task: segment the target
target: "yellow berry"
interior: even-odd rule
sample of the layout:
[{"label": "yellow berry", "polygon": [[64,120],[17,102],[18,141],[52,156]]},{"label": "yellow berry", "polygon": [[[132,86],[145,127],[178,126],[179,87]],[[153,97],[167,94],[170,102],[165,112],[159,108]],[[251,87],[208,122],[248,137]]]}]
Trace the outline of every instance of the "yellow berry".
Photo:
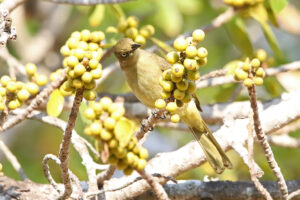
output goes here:
[{"label": "yellow berry", "polygon": [[94,59],[91,59],[89,62],[89,67],[92,69],[96,69],[99,64],[98,60]]},{"label": "yellow berry", "polygon": [[137,36],[138,35],[138,31],[137,28],[131,27],[132,28],[128,28],[125,33],[125,36],[134,40]]},{"label": "yellow berry", "polygon": [[30,93],[25,89],[21,89],[23,90],[18,91],[17,96],[20,101],[25,101],[30,97]]},{"label": "yellow berry", "polygon": [[5,87],[6,87],[6,86],[11,80],[11,78],[9,76],[5,75],[3,76],[2,76],[0,81],[2,86]]},{"label": "yellow berry", "polygon": [[0,102],[0,111],[3,111],[5,108],[5,104],[2,102]]},{"label": "yellow berry", "polygon": [[207,65],[207,57],[203,58],[199,58],[201,59],[197,60],[197,63],[201,66],[205,65],[206,63]]},{"label": "yellow berry", "polygon": [[112,118],[116,120],[119,120],[125,113],[125,109],[123,108],[118,110],[117,110],[113,112],[112,111],[111,118]]},{"label": "yellow berry", "polygon": [[161,109],[165,108],[166,104],[165,100],[161,99],[157,99],[155,103],[155,107],[159,109]]},{"label": "yellow berry", "polygon": [[138,34],[135,38],[134,41],[139,44],[143,46],[144,45],[146,44],[146,38],[143,36]]},{"label": "yellow berry", "polygon": [[175,99],[182,100],[185,96],[185,92],[178,90],[180,89],[175,89],[173,94]]},{"label": "yellow berry", "polygon": [[153,26],[149,24],[143,27],[144,28],[149,31],[150,35],[153,35],[155,33],[155,29],[154,26]]},{"label": "yellow berry", "polygon": [[21,102],[17,99],[13,99],[15,100],[11,100],[8,104],[8,108],[11,110],[13,110],[21,106]]},{"label": "yellow berry", "polygon": [[113,138],[114,139],[111,139],[108,143],[109,148],[111,148],[112,149],[117,147],[118,145],[118,141],[117,140]]},{"label": "yellow berry", "polygon": [[256,76],[263,78],[265,77],[265,72],[263,68],[259,67],[256,71],[256,73],[255,71]]},{"label": "yellow berry", "polygon": [[74,90],[70,91],[66,91],[63,87],[60,87],[59,90],[61,94],[61,95],[66,96],[68,96],[72,95],[73,91]]},{"label": "yellow berry", "polygon": [[81,39],[82,41],[86,41],[90,40],[91,32],[89,30],[85,29],[81,31]]},{"label": "yellow berry", "polygon": [[66,43],[70,50],[71,49],[76,49],[79,44],[79,39],[77,38],[72,37],[68,39],[67,43]]},{"label": "yellow berry", "polygon": [[74,51],[74,56],[78,58],[80,60],[82,60],[84,58],[85,52],[85,51],[79,48]]},{"label": "yellow berry", "polygon": [[205,35],[204,31],[200,29],[197,29],[193,31],[192,36],[194,41],[196,42],[200,42],[204,40],[205,36]]},{"label": "yellow berry", "polygon": [[124,160],[123,159],[119,160],[117,164],[117,168],[120,170],[123,170],[127,168],[128,167],[128,163]]},{"label": "yellow berry", "polygon": [[162,76],[163,80],[168,81],[172,80],[171,79],[171,75],[172,73],[171,69],[169,69],[165,70],[162,74]]},{"label": "yellow berry", "polygon": [[90,71],[91,75],[92,75],[93,79],[99,79],[102,75],[102,70],[99,68],[95,69],[94,69]]},{"label": "yellow berry", "polygon": [[188,70],[198,70],[199,67],[196,60],[194,59],[186,58],[184,61],[184,67]]},{"label": "yellow berry", "polygon": [[88,50],[93,51],[97,51],[99,49],[99,45],[95,43],[89,43],[88,46]]},{"label": "yellow berry", "polygon": [[91,73],[89,72],[83,72],[85,73],[81,76],[81,80],[86,83],[88,83],[92,81],[93,79],[93,77]]},{"label": "yellow berry", "polygon": [[138,25],[138,19],[134,16],[129,16],[127,19],[127,23],[129,27],[137,27]]},{"label": "yellow berry", "polygon": [[266,60],[267,56],[267,55],[266,51],[262,49],[258,49],[256,53],[256,55],[260,62],[261,61],[262,62]]},{"label": "yellow berry", "polygon": [[10,83],[9,81],[6,87],[7,92],[13,93],[17,90],[17,86],[15,82],[14,81],[10,81]]},{"label": "yellow berry", "polygon": [[255,85],[259,86],[263,85],[263,78],[259,77],[254,77],[253,80]]},{"label": "yellow berry", "polygon": [[78,79],[73,79],[72,84],[76,89],[79,89],[83,87],[84,85],[82,81]]},{"label": "yellow berry", "polygon": [[79,62],[78,58],[74,56],[69,56],[67,62],[67,63],[70,68],[74,68]]},{"label": "yellow berry", "polygon": [[171,80],[172,82],[177,83],[181,81],[182,80],[182,76],[180,77],[176,77],[172,72],[171,76]]},{"label": "yellow berry", "polygon": [[188,44],[186,40],[184,39],[186,38],[180,37],[176,39],[173,44],[174,48],[179,51],[183,51],[187,48]]},{"label": "yellow berry", "polygon": [[105,34],[101,31],[95,31],[93,32],[92,32],[90,37],[91,41],[95,43],[99,43],[105,39]]},{"label": "yellow berry", "polygon": [[170,98],[171,94],[172,93],[168,92],[162,91],[160,94],[161,98],[164,99]]},{"label": "yellow berry", "polygon": [[162,83],[162,87],[164,91],[169,92],[171,92],[173,90],[174,86],[174,84],[170,81],[163,81]]},{"label": "yellow berry", "polygon": [[177,114],[172,114],[171,117],[171,121],[174,123],[178,123],[180,120],[180,116]]},{"label": "yellow berry", "polygon": [[74,68],[74,72],[76,76],[80,76],[86,72],[86,69],[84,65],[80,63],[78,63]]},{"label": "yellow berry", "polygon": [[170,52],[166,55],[166,59],[170,64],[174,64],[179,61],[179,56],[177,52],[173,51],[171,52]]},{"label": "yellow berry", "polygon": [[200,72],[198,71],[188,71],[187,74],[187,78],[190,80],[195,81],[199,79],[200,77]]},{"label": "yellow berry", "polygon": [[248,78],[246,78],[243,83],[245,87],[251,87],[254,83],[252,79]]},{"label": "yellow berry", "polygon": [[189,103],[190,102],[192,98],[192,94],[188,93],[185,93],[185,95],[183,99],[182,98],[182,102],[187,103]]},{"label": "yellow berry", "polygon": [[73,33],[72,31],[71,37],[79,40],[81,36],[80,32],[78,31],[74,31]]},{"label": "yellow berry", "polygon": [[196,86],[195,82],[191,81],[188,81],[188,85],[187,92],[191,94],[195,92],[196,88]]},{"label": "yellow berry", "polygon": [[147,149],[143,147],[141,147],[139,153],[139,157],[142,159],[147,159],[147,158],[149,154]]},{"label": "yellow berry", "polygon": [[182,77],[185,71],[184,68],[185,67],[181,64],[176,63],[176,65],[175,63],[172,67],[172,74],[177,77]]},{"label": "yellow berry", "polygon": [[94,120],[96,116],[96,115],[93,109],[91,108],[87,108],[84,113],[84,114],[87,119]]},{"label": "yellow berry", "polygon": [[102,130],[102,126],[101,123],[97,122],[93,122],[90,126],[90,130],[93,135],[99,135]]},{"label": "yellow berry", "polygon": [[6,95],[6,88],[5,88],[1,86],[0,87],[0,96],[2,96]]},{"label": "yellow berry", "polygon": [[100,104],[102,105],[103,109],[104,109],[108,110],[112,104],[113,103],[111,99],[108,97],[104,97],[100,99]]},{"label": "yellow berry", "polygon": [[95,102],[92,106],[93,111],[98,115],[100,115],[101,114],[103,109],[101,104],[99,102]]},{"label": "yellow berry", "polygon": [[37,75],[35,78],[35,80],[38,86],[45,86],[47,84],[48,80],[47,76],[43,75]]},{"label": "yellow berry", "polygon": [[240,62],[242,63],[241,66],[242,64],[242,68],[245,72],[249,72],[251,68],[251,67],[250,63],[246,61],[247,62]]},{"label": "yellow berry", "polygon": [[190,45],[188,46],[187,47],[185,51],[186,55],[186,56],[190,58],[194,58],[197,54],[197,50],[195,46],[191,45]]},{"label": "yellow berry", "polygon": [[255,58],[251,61],[251,66],[254,68],[256,68],[260,66],[260,62],[259,59]]},{"label": "yellow berry", "polygon": [[206,58],[208,54],[208,52],[206,48],[202,47],[198,48],[197,52],[197,56],[200,58]]},{"label": "yellow berry", "polygon": [[117,159],[114,155],[110,155],[108,159],[108,163],[113,164],[111,165],[116,165],[118,162],[118,157]]},{"label": "yellow berry", "polygon": [[244,80],[248,77],[248,73],[243,70],[239,68],[235,71],[235,74],[239,80]]},{"label": "yellow berry", "polygon": [[88,101],[92,101],[96,99],[97,97],[97,93],[95,91],[91,90],[84,90],[83,95],[84,98]]},{"label": "yellow berry", "polygon": [[78,47],[77,48],[84,50],[82,51],[87,51],[88,49],[88,43],[84,41],[80,41],[78,44]]},{"label": "yellow berry", "polygon": [[65,45],[61,47],[60,51],[63,56],[66,57],[70,55],[70,50],[68,46],[66,45]]},{"label": "yellow berry", "polygon": [[145,159],[139,159],[138,161],[137,170],[144,170],[146,166],[147,162]]},{"label": "yellow berry", "polygon": [[30,76],[33,76],[36,72],[37,68],[35,64],[31,63],[27,63],[29,64],[26,64],[25,69],[26,69],[26,73]]},{"label": "yellow berry", "polygon": [[167,111],[169,112],[173,112],[177,110],[177,106],[175,102],[169,102],[166,107]]},{"label": "yellow berry", "polygon": [[96,87],[96,83],[95,80],[92,80],[92,81],[88,83],[84,83],[84,88],[90,90],[94,89]]},{"label": "yellow berry", "polygon": [[180,91],[184,91],[188,89],[189,83],[188,81],[184,79],[184,80],[181,81],[177,83],[176,84],[177,89],[182,90]]},{"label": "yellow berry", "polygon": [[113,130],[116,124],[116,123],[115,119],[114,119],[110,117],[109,117],[105,119],[104,122],[104,127],[109,130]]},{"label": "yellow berry", "polygon": [[101,139],[105,141],[107,141],[111,139],[112,137],[112,133],[108,131],[105,129],[103,129],[100,134]]},{"label": "yellow berry", "polygon": [[30,83],[26,83],[25,88],[31,95],[34,95],[38,93],[39,92],[39,88],[38,85],[32,82],[28,82]]},{"label": "yellow berry", "polygon": [[133,171],[133,168],[128,166],[127,168],[123,170],[124,174],[127,176],[131,175]]}]

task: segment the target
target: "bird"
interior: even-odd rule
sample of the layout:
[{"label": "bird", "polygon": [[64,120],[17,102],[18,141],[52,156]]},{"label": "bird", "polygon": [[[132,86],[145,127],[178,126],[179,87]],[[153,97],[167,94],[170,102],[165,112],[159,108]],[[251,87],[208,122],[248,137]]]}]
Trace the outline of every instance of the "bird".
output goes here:
[{"label": "bird", "polygon": [[[150,108],[155,108],[155,101],[160,98],[160,93],[162,92],[162,88],[159,82],[162,72],[172,66],[163,58],[154,53],[141,49],[141,45],[136,43],[131,38],[123,38],[117,42],[117,44],[113,47],[113,51],[125,76],[126,81],[134,94],[143,104]],[[176,112],[179,114],[181,120],[187,125],[202,148],[208,162],[218,174],[222,173],[226,168],[232,169],[232,163],[226,155],[202,118],[200,113],[201,109],[200,104],[196,96],[194,94],[192,101],[179,108]]]}]

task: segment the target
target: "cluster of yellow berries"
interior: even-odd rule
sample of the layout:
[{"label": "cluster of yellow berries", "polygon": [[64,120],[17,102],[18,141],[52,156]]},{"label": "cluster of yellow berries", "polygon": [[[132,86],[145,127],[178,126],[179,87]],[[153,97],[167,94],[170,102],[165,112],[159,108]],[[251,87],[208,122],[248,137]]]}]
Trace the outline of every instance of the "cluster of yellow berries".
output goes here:
[{"label": "cluster of yellow berries", "polygon": [[258,50],[256,54],[256,58],[255,58],[250,61],[249,57],[243,62],[241,61],[237,63],[237,67],[235,71],[234,76],[235,80],[239,81],[243,81],[244,86],[246,87],[250,87],[254,84],[260,87],[263,83],[263,79],[266,75],[264,70],[261,65],[266,59],[267,55],[265,51],[261,49],[259,50]]},{"label": "cluster of yellow berries", "polygon": [[264,2],[264,0],[224,0],[224,3],[230,6],[236,7],[240,7],[251,6],[256,5],[256,4]]},{"label": "cluster of yellow berries", "polygon": [[129,175],[133,172],[134,169],[139,170],[143,170],[147,164],[148,150],[145,148],[139,145],[137,139],[134,135],[133,122],[124,117],[125,110],[122,104],[118,103],[114,103],[111,99],[107,97],[103,97],[98,102],[94,102],[86,109],[85,113],[85,117],[93,121],[92,123],[85,128],[84,132],[88,135],[94,136],[99,142],[99,149],[103,150],[105,145],[108,147],[109,155],[107,162],[113,165],[116,165],[118,169],[123,170],[124,174]]},{"label": "cluster of yellow berries", "polygon": [[71,95],[78,89],[83,88],[85,89],[83,95],[86,100],[90,101],[96,99],[96,92],[93,90],[96,86],[95,80],[100,78],[102,75],[102,66],[99,62],[103,55],[103,50],[101,46],[101,42],[105,39],[105,34],[100,31],[89,32],[91,31],[85,29],[80,32],[76,31],[72,33],[70,38],[67,41],[65,45],[61,47],[61,54],[65,57],[63,61],[63,65],[67,70],[67,75],[68,79],[61,85],[60,90],[63,96],[67,96]]},{"label": "cluster of yellow berries", "polygon": [[22,106],[23,102],[27,101],[30,97],[36,95],[39,91],[39,86],[43,86],[47,84],[48,80],[47,76],[38,74],[36,72],[36,65],[32,64],[33,63],[28,63],[25,67],[27,73],[29,77],[30,82],[25,83],[17,80],[6,75],[2,76],[0,79],[1,86],[0,87],[0,111],[1,111],[5,110],[6,106],[7,106],[9,110],[13,110]]},{"label": "cluster of yellow berries", "polygon": [[200,77],[199,67],[205,65],[207,62],[207,57],[208,53],[205,47],[201,47],[197,48],[198,43],[204,40],[205,34],[200,28],[192,32],[192,37],[188,37],[186,38],[180,37],[175,40],[173,45],[176,50],[168,53],[166,59],[172,66],[171,68],[164,70],[161,78],[160,79],[160,85],[162,86],[163,90],[161,94],[161,99],[158,99],[155,103],[156,108],[161,109],[165,108],[171,116],[171,121],[175,123],[179,121],[180,119],[179,115],[175,113],[178,107],[184,106],[184,103],[189,103],[196,89],[195,81],[199,79]]},{"label": "cluster of yellow berries", "polygon": [[139,22],[137,18],[135,16],[131,16],[126,19],[121,19],[118,24],[116,31],[114,27],[108,27],[107,32],[119,32],[125,34],[126,37],[130,38],[135,42],[143,46],[146,44],[146,39],[150,38],[155,32],[155,28],[151,25],[146,25],[138,29]]}]

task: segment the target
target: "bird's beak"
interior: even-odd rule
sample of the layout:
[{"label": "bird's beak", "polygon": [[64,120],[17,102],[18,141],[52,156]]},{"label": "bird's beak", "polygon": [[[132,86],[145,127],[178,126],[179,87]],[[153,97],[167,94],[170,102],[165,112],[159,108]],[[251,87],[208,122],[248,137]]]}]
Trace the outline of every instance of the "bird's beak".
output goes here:
[{"label": "bird's beak", "polygon": [[132,51],[134,51],[140,47],[141,47],[141,45],[136,43],[135,43],[131,45]]}]

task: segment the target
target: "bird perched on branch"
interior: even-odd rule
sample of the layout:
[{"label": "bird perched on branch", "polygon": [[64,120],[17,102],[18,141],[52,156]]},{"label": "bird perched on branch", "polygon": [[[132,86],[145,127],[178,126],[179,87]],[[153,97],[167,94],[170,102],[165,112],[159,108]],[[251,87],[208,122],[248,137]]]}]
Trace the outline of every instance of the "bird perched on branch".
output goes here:
[{"label": "bird perched on branch", "polygon": [[[128,38],[123,38],[114,46],[114,53],[117,58],[124,73],[127,81],[133,92],[139,100],[149,108],[155,108],[155,101],[160,98],[160,95],[162,88],[159,82],[163,70],[171,67],[171,65],[163,58],[155,54],[139,48],[141,46]],[[199,143],[203,150],[209,163],[217,173],[222,173],[225,168],[232,168],[232,164],[220,146],[203,120],[200,114],[200,104],[196,96],[194,96],[192,101],[180,108],[176,111],[184,123],[188,125],[195,138]]]}]

